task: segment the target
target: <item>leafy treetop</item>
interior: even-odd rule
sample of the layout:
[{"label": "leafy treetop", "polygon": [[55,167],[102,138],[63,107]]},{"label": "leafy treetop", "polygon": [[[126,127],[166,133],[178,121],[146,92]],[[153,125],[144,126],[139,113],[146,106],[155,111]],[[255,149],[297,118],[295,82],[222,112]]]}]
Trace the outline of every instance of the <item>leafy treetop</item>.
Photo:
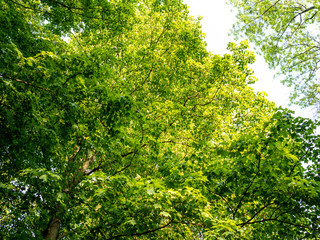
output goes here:
[{"label": "leafy treetop", "polygon": [[256,45],[258,50],[262,53],[269,66],[277,70],[282,77],[282,82],[294,88],[291,98],[292,102],[301,106],[306,107],[313,106],[318,113],[319,109],[319,96],[320,88],[318,79],[319,75],[319,26],[320,17],[319,12],[320,7],[319,1],[309,0],[298,1],[296,0],[287,1],[281,0],[266,0],[262,1],[254,0],[245,1],[241,0],[230,0],[231,4],[236,7],[238,11],[237,16],[238,21],[234,26],[233,32],[237,37],[244,36]]},{"label": "leafy treetop", "polygon": [[[1,29],[0,84],[1,97],[0,102],[0,171],[0,236],[4,239],[89,239],[187,239],[192,238],[221,239],[257,239],[268,236],[274,239],[314,238],[318,236],[319,190],[318,168],[320,140],[313,134],[316,124],[309,120],[292,117],[290,112],[276,109],[273,103],[267,101],[262,94],[255,92],[247,85],[256,81],[248,65],[254,61],[254,55],[247,50],[247,43],[229,44],[230,53],[223,56],[207,53],[199,22],[188,15],[187,7],[178,0],[110,1],[21,1],[1,0],[1,21],[12,27]],[[306,170],[302,164],[309,163]]]}]

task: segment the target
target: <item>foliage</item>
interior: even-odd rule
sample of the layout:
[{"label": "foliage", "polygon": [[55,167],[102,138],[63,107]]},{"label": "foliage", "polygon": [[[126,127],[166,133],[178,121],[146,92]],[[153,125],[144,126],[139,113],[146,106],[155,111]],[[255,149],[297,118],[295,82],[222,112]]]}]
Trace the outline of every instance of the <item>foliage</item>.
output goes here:
[{"label": "foliage", "polygon": [[245,1],[241,0],[229,0],[238,10],[237,18],[238,20],[234,27],[234,33],[238,36],[246,36],[252,42],[254,42],[257,47],[263,54],[270,67],[276,69],[283,78],[282,82],[294,88],[291,98],[292,102],[304,107],[313,106],[319,112],[320,89],[319,80],[320,57],[319,50],[319,25],[320,17],[319,12],[320,8],[319,1],[311,0],[305,0],[301,1],[293,0],[266,0],[262,1],[254,0]]},{"label": "foliage", "polygon": [[[254,55],[247,50],[247,43],[229,44],[230,53],[223,56],[207,53],[199,22],[188,15],[187,7],[178,0],[156,1],[147,0],[77,1],[22,1],[1,0],[1,21],[12,27],[1,29],[0,96],[0,192],[0,235],[2,239],[257,239],[268,237],[274,239],[318,238],[319,190],[319,139],[313,134],[316,124],[309,120],[294,117],[285,110],[278,110],[259,93],[255,93],[248,85],[256,81],[248,65],[254,61]],[[309,163],[305,169],[302,163]]]}]

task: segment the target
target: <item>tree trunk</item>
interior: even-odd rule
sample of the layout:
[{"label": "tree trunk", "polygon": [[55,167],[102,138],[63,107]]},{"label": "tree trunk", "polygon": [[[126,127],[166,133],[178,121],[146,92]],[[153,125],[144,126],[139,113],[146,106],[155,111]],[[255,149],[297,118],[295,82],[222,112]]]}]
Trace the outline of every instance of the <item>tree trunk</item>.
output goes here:
[{"label": "tree trunk", "polygon": [[43,231],[43,235],[44,239],[56,240],[58,239],[58,235],[60,226],[61,220],[55,217],[57,216],[53,215],[51,218],[49,223],[46,229]]}]

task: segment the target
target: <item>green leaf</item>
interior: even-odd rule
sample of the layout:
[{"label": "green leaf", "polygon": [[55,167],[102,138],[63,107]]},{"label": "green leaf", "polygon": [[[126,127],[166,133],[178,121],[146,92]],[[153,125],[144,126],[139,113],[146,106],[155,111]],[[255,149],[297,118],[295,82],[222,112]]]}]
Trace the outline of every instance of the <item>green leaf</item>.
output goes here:
[{"label": "green leaf", "polygon": [[133,219],[130,220],[125,223],[127,223],[133,226],[136,225],[136,221]]},{"label": "green leaf", "polygon": [[164,217],[167,217],[168,218],[172,216],[167,212],[163,211],[159,213],[161,214],[160,215]]},{"label": "green leaf", "polygon": [[45,182],[47,182],[47,175],[42,175],[38,178],[44,181]]},{"label": "green leaf", "polygon": [[148,188],[147,191],[148,194],[151,195],[155,194],[155,192],[153,188]]}]

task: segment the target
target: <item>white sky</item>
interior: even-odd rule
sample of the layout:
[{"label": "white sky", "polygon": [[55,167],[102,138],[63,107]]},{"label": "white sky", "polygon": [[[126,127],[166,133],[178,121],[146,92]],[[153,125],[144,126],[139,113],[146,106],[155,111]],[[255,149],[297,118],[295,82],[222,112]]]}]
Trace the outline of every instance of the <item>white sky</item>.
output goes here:
[{"label": "white sky", "polygon": [[[226,50],[228,43],[234,41],[233,37],[228,35],[232,26],[235,21],[235,10],[231,11],[231,6],[226,4],[226,0],[183,0],[189,7],[190,14],[196,17],[200,16],[204,18],[201,20],[203,32],[206,34],[207,49],[213,53],[218,54],[223,54],[227,52]],[[290,93],[290,89],[281,84],[278,79],[274,79],[274,71],[270,70],[264,60],[261,56],[256,55],[256,63],[251,66],[254,71],[254,75],[258,78],[258,82],[251,86],[258,91],[266,92],[269,100],[274,101],[279,106],[283,106],[295,111],[297,115],[311,118],[313,117],[313,113],[307,110],[302,110],[296,106],[287,106],[290,102],[289,97]],[[249,43],[252,49],[253,44]]]}]

